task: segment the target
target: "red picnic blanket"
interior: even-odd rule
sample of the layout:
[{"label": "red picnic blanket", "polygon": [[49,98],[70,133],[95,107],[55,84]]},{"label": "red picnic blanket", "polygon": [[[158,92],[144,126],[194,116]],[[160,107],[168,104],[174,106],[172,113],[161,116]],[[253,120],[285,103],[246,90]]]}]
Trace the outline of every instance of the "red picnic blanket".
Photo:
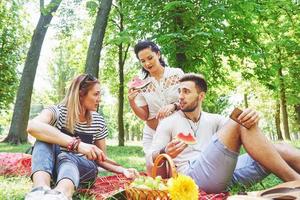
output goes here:
[{"label": "red picnic blanket", "polygon": [[[118,174],[117,175],[101,177],[97,177],[95,184],[91,188],[87,189],[81,189],[77,192],[95,196],[94,197],[98,200],[102,200],[107,198],[120,191],[124,190],[125,186],[131,184],[129,183],[133,180],[127,179],[124,175]],[[0,175],[26,176],[29,176],[31,172],[31,155],[22,153],[0,153]],[[203,191],[200,191],[200,195],[199,200],[222,200],[227,198],[229,194],[227,193],[211,194],[207,194]]]},{"label": "red picnic blanket", "polygon": [[[80,192],[83,193],[94,196],[96,200],[103,200],[123,190],[127,186],[125,185],[129,185],[132,180],[126,178],[124,175],[119,174],[117,175],[102,177],[97,177],[94,186],[88,189],[81,189]],[[199,200],[222,200],[226,199],[229,195],[228,193],[210,194],[205,193],[204,191],[200,191],[199,194]],[[125,193],[121,194],[120,192],[118,195],[122,195],[126,200]],[[118,198],[112,198],[115,199],[120,199]]]},{"label": "red picnic blanket", "polygon": [[22,153],[0,153],[0,175],[4,175],[21,176],[29,176],[31,172],[31,155]]}]

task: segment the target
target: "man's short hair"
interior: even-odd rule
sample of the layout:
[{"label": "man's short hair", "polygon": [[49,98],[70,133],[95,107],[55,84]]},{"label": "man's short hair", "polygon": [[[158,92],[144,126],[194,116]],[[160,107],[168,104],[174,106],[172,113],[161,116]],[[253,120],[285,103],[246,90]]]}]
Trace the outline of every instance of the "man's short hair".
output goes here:
[{"label": "man's short hair", "polygon": [[206,93],[207,91],[207,84],[203,75],[199,74],[191,73],[187,73],[189,74],[186,74],[182,77],[180,78],[179,82],[191,81],[195,83],[197,90],[201,91]]}]

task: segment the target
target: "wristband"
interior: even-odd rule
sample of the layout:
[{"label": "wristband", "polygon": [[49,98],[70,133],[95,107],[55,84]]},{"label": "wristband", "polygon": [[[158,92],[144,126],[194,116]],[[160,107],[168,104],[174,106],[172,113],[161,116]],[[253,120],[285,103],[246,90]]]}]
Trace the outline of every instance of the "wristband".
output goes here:
[{"label": "wristband", "polygon": [[78,137],[76,137],[76,140],[73,146],[73,151],[78,152],[78,148],[81,141],[82,140]]},{"label": "wristband", "polygon": [[81,139],[78,137],[75,138],[74,137],[70,143],[68,143],[67,148],[67,150],[71,152],[72,151],[73,151],[77,152],[78,150],[79,143],[81,142]]},{"label": "wristband", "polygon": [[72,141],[67,144],[67,149],[68,151],[72,151],[75,141],[76,143],[76,138],[73,138]]}]

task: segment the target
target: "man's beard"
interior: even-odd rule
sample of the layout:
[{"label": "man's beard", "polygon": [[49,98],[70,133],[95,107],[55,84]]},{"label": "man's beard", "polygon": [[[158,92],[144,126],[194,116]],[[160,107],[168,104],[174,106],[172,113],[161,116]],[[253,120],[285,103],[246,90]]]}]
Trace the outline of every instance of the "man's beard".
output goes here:
[{"label": "man's beard", "polygon": [[193,112],[199,105],[198,97],[197,99],[190,104],[190,105],[183,109],[181,110],[184,112]]}]

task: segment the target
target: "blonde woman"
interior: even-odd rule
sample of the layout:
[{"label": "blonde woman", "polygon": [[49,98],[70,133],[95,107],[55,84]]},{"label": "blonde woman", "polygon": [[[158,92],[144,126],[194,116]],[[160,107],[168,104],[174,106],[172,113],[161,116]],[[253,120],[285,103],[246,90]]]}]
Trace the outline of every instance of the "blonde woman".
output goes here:
[{"label": "blonde woman", "polygon": [[[63,101],[58,105],[52,106],[43,110],[40,114],[28,123],[28,133],[37,139],[33,149],[32,160],[32,173],[33,189],[26,195],[25,200],[41,199],[46,200],[63,200],[72,199],[72,195],[79,186],[82,187],[92,184],[98,173],[97,167],[100,166],[112,172],[118,173],[122,173],[127,177],[134,177],[138,172],[134,169],[127,169],[106,158],[106,144],[105,139],[108,134],[107,128],[104,120],[102,116],[96,112],[98,106],[100,101],[100,85],[98,80],[94,77],[88,74],[78,75],[73,81]],[[51,190],[50,185],[52,179],[56,186]]]}]

